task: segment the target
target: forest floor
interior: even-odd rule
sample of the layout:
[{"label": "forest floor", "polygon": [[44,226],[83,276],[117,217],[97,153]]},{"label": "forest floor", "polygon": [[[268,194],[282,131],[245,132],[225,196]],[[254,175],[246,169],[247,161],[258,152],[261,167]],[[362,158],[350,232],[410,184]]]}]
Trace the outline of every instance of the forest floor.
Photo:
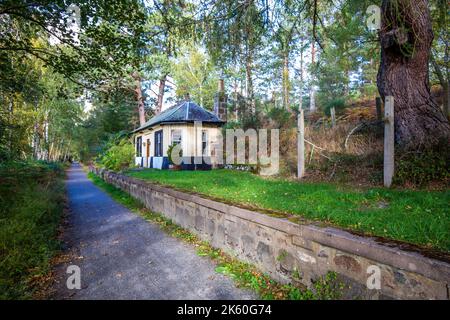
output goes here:
[{"label": "forest floor", "polygon": [[[68,216],[68,226],[64,237],[71,257],[56,267],[56,278],[53,298],[58,299],[252,299],[257,298],[253,292],[235,287],[231,279],[222,274],[215,272],[215,265],[208,258],[197,255],[195,248],[168,235],[155,225],[148,222],[114,200],[90,181],[80,166],[75,165],[68,172],[67,188],[70,212]],[[81,289],[68,289],[66,285],[67,269],[71,265],[79,266],[81,273]]]},{"label": "forest floor", "polygon": [[128,175],[182,190],[203,195],[216,200],[276,214],[299,217],[309,220],[336,226],[366,235],[402,241],[428,249],[450,252],[450,212],[447,207],[450,200],[450,191],[401,190],[380,188],[370,188],[358,189],[330,183],[303,183],[273,178],[263,178],[250,173],[230,170],[195,171],[176,171],[146,169],[128,171]]}]

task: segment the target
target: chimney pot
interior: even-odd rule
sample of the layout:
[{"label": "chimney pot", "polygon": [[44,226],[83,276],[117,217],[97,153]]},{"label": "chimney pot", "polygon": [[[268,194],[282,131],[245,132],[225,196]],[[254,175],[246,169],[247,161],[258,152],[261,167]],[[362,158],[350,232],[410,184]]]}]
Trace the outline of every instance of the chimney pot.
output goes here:
[{"label": "chimney pot", "polygon": [[218,84],[218,92],[220,92],[221,93],[225,91],[224,88],[224,81],[223,79],[219,79]]}]

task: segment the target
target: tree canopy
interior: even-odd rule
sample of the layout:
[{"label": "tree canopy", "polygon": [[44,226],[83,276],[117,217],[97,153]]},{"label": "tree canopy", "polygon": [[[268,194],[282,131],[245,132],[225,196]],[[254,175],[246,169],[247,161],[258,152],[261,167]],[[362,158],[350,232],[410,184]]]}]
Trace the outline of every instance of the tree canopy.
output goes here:
[{"label": "tree canopy", "polygon": [[[434,85],[443,89],[443,98],[438,101],[431,95],[422,102],[405,102],[398,96],[399,110],[407,110],[397,115],[399,124],[404,122],[406,127],[398,127],[397,141],[399,145],[418,147],[411,138],[415,132],[422,136],[448,137],[448,111],[449,53],[447,5],[446,0],[414,1],[422,25],[410,23],[409,0],[362,1],[358,0],[218,1],[117,0],[113,1],[47,1],[5,0],[0,5],[0,102],[2,106],[0,116],[0,159],[27,157],[57,159],[72,156],[91,158],[96,155],[111,137],[130,131],[174,100],[182,98],[186,92],[199,104],[211,110],[219,77],[225,79],[230,105],[230,120],[255,125],[258,117],[274,108],[281,108],[289,111],[307,107],[312,102],[323,112],[331,105],[350,105],[358,101],[374,100],[375,96],[398,93],[384,89],[388,82],[391,88],[399,86],[384,76],[394,60],[400,62],[397,67],[408,68],[408,61],[423,56],[420,62],[425,73],[423,90],[429,92]],[[382,10],[380,33],[369,28],[367,7],[378,4]],[[422,47],[415,37],[428,27],[434,30],[429,46]],[[414,114],[415,127],[402,120],[405,114]],[[407,77],[401,80],[404,86],[421,87]],[[440,124],[436,131],[428,130],[437,116]],[[402,59],[386,60],[388,51]],[[385,46],[390,41],[395,41],[396,45]],[[421,123],[427,123],[421,130],[417,129]]]}]

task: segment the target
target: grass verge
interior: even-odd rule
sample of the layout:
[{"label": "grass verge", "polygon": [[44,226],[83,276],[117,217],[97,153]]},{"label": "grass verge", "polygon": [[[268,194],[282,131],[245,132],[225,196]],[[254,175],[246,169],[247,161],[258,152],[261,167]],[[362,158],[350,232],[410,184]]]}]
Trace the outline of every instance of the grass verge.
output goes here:
[{"label": "grass verge", "polygon": [[0,299],[30,299],[43,282],[51,267],[50,260],[60,248],[57,234],[64,205],[64,187],[63,180],[64,172],[62,166],[54,163],[32,162],[11,162],[0,164]]},{"label": "grass verge", "polygon": [[99,177],[93,173],[89,173],[88,176],[95,184],[106,192],[115,200],[134,212],[138,214],[148,221],[157,225],[165,232],[172,236],[190,244],[196,247],[198,256],[207,257],[216,263],[216,272],[221,273],[232,278],[238,287],[243,288],[252,289],[263,299],[317,300],[332,299],[339,299],[344,288],[343,284],[338,281],[335,273],[330,272],[324,277],[316,281],[311,289],[302,286],[288,285],[283,285],[275,281],[252,265],[241,261],[235,258],[219,249],[214,248],[207,242],[200,239],[195,235],[175,224],[170,220],[159,214],[150,211],[139,201],[112,185],[105,182]]},{"label": "grass verge", "polygon": [[138,171],[131,171],[126,174],[133,177],[151,181],[171,187],[208,196],[217,199],[258,209],[265,209],[327,223],[365,234],[407,242],[429,248],[450,252],[450,191],[399,190],[378,188],[358,190],[331,184],[319,183],[303,183],[278,179],[262,178],[251,173],[225,170],[199,171],[175,171],[146,169]]}]

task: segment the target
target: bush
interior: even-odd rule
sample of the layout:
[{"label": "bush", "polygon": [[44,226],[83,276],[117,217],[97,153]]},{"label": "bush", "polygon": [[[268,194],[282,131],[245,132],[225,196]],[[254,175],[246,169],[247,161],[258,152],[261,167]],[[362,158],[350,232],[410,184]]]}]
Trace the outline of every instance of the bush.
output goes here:
[{"label": "bush", "polygon": [[294,124],[292,120],[293,119],[292,114],[292,113],[287,110],[283,108],[272,108],[268,113],[268,117],[275,123],[277,128],[284,128],[293,126]]},{"label": "bush", "polygon": [[402,155],[396,159],[396,166],[395,170],[394,183],[398,185],[413,184],[411,185],[422,187],[434,182],[440,183],[444,182],[445,184],[450,178],[450,173],[448,165],[450,162],[450,149],[447,145],[437,150],[426,150],[421,152],[407,153]]},{"label": "bush", "polygon": [[336,112],[343,110],[345,107],[345,99],[341,98],[336,98],[334,99],[329,101],[325,104],[325,108],[324,110],[325,114],[330,115],[331,115],[331,110],[334,106]]},{"label": "bush", "polygon": [[134,159],[135,153],[133,144],[127,139],[122,139],[117,142],[113,142],[104,152],[103,154],[98,157],[97,163],[101,165],[107,169],[115,171],[121,171],[130,168],[134,166]]}]

